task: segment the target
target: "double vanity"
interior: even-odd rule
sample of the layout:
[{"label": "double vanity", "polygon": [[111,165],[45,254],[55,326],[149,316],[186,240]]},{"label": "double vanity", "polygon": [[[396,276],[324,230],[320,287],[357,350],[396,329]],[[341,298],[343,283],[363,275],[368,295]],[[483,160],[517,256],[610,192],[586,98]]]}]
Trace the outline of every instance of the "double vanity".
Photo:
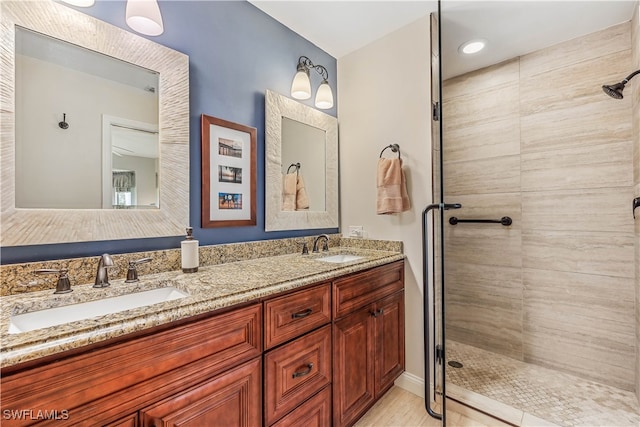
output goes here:
[{"label": "double vanity", "polygon": [[[2,343],[2,403],[3,425],[27,425],[44,420],[39,415],[70,425],[150,426],[155,425],[197,425],[292,426],[312,422],[321,425],[352,425],[392,384],[404,369],[404,257],[400,251],[375,249],[351,246],[346,238],[342,245],[312,254],[290,253],[201,266],[197,273],[185,274],[177,270],[142,274],[135,284],[116,278],[108,288],[96,289],[90,284],[73,286],[70,293],[55,296],[52,289],[3,297],[3,311],[0,319]],[[11,415],[27,409],[23,417]]]}]

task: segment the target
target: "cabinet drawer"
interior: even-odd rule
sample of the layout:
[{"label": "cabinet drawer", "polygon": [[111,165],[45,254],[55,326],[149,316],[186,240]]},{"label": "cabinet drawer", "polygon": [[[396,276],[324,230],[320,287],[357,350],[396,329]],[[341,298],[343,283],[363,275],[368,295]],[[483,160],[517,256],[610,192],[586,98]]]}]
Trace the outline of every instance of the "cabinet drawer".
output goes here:
[{"label": "cabinet drawer", "polygon": [[270,425],[295,408],[308,398],[330,383],[331,373],[331,327],[328,325],[318,330],[267,353],[264,358],[265,374],[264,389],[265,417],[266,423]]},{"label": "cabinet drawer", "polygon": [[318,427],[331,425],[331,387],[325,387],[323,390],[280,420],[272,427]]},{"label": "cabinet drawer", "polygon": [[247,363],[222,374],[214,378],[145,409],[140,412],[143,427],[160,426],[182,426],[186,427],[215,426],[233,426],[252,427],[260,425],[261,418],[260,403],[261,361],[259,357]]},{"label": "cabinet drawer", "polygon": [[404,288],[404,262],[400,261],[392,264],[382,266],[360,273],[355,274],[344,278],[338,279],[333,282],[333,290],[334,298],[333,313],[334,319],[345,315]]},{"label": "cabinet drawer", "polygon": [[303,334],[331,321],[331,302],[330,285],[327,283],[319,286],[270,300],[264,303],[265,323],[265,348],[271,348]]}]

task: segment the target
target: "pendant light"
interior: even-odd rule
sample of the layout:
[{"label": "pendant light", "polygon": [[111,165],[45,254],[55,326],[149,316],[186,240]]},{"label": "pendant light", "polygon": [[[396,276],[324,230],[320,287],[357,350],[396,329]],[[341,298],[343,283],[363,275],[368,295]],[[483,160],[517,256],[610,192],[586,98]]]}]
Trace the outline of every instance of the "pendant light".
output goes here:
[{"label": "pendant light", "polygon": [[162,18],[157,0],[127,0],[126,9],[126,22],[129,27],[135,31],[142,34],[152,36],[157,36],[163,33],[164,30]]}]

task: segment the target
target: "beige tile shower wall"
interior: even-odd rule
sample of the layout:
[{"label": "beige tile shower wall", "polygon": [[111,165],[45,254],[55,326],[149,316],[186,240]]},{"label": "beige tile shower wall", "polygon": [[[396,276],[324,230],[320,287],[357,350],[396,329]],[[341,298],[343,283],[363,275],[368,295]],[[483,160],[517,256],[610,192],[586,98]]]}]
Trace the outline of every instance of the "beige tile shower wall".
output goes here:
[{"label": "beige tile shower wall", "polygon": [[447,304],[446,337],[522,360],[522,277],[520,168],[519,81],[519,65],[516,59],[475,73],[471,73],[445,82],[443,89],[444,145],[443,149],[445,194],[448,202],[462,203],[462,209],[446,212],[447,219],[453,215],[463,218],[500,218],[507,215],[513,218],[514,226],[475,224],[445,225],[446,233],[445,255],[447,274],[446,292]]},{"label": "beige tile shower wall", "polygon": [[523,314],[524,360],[561,369],[629,390],[635,389],[635,355],[634,262],[633,223],[626,206],[633,182],[631,103],[629,98],[615,100],[602,93],[601,84],[618,81],[631,69],[631,43],[630,22],[521,57],[521,164],[523,207],[523,277],[524,285]]},{"label": "beige tile shower wall", "polygon": [[[634,197],[640,197],[640,76],[637,76],[632,82],[632,98],[633,108],[632,115],[633,127],[634,155],[633,159],[634,167]],[[635,221],[635,265],[636,297],[635,301],[636,307],[636,381],[635,388],[639,403],[640,401],[640,218]],[[638,1],[633,15],[632,24],[632,54],[633,70],[640,70],[640,1]],[[636,211],[637,215],[640,211]]]},{"label": "beige tile shower wall", "polygon": [[601,84],[618,81],[631,70],[631,23],[626,23],[444,82],[445,182],[448,202],[461,202],[464,208],[447,214],[473,218],[499,218],[507,214],[515,220],[512,226],[461,224],[447,227],[447,337],[509,356],[577,374],[629,390],[636,388],[636,332],[637,268],[633,220],[629,214],[629,198],[634,184],[632,104],[630,96],[617,102],[602,93]]}]

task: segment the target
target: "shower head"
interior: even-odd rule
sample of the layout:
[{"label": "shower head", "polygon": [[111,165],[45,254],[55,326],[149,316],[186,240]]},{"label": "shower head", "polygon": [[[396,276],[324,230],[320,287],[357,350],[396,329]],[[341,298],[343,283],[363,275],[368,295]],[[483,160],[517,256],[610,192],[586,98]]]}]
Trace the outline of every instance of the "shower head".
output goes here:
[{"label": "shower head", "polygon": [[640,73],[640,70],[637,70],[625,78],[622,82],[611,85],[603,85],[602,88],[605,93],[615,99],[623,99],[623,91],[627,82],[636,75]]},{"label": "shower head", "polygon": [[602,88],[605,93],[611,97],[615,99],[621,99],[623,98],[623,94],[622,92],[626,84],[622,83],[616,83],[618,84],[610,85],[603,85]]}]

